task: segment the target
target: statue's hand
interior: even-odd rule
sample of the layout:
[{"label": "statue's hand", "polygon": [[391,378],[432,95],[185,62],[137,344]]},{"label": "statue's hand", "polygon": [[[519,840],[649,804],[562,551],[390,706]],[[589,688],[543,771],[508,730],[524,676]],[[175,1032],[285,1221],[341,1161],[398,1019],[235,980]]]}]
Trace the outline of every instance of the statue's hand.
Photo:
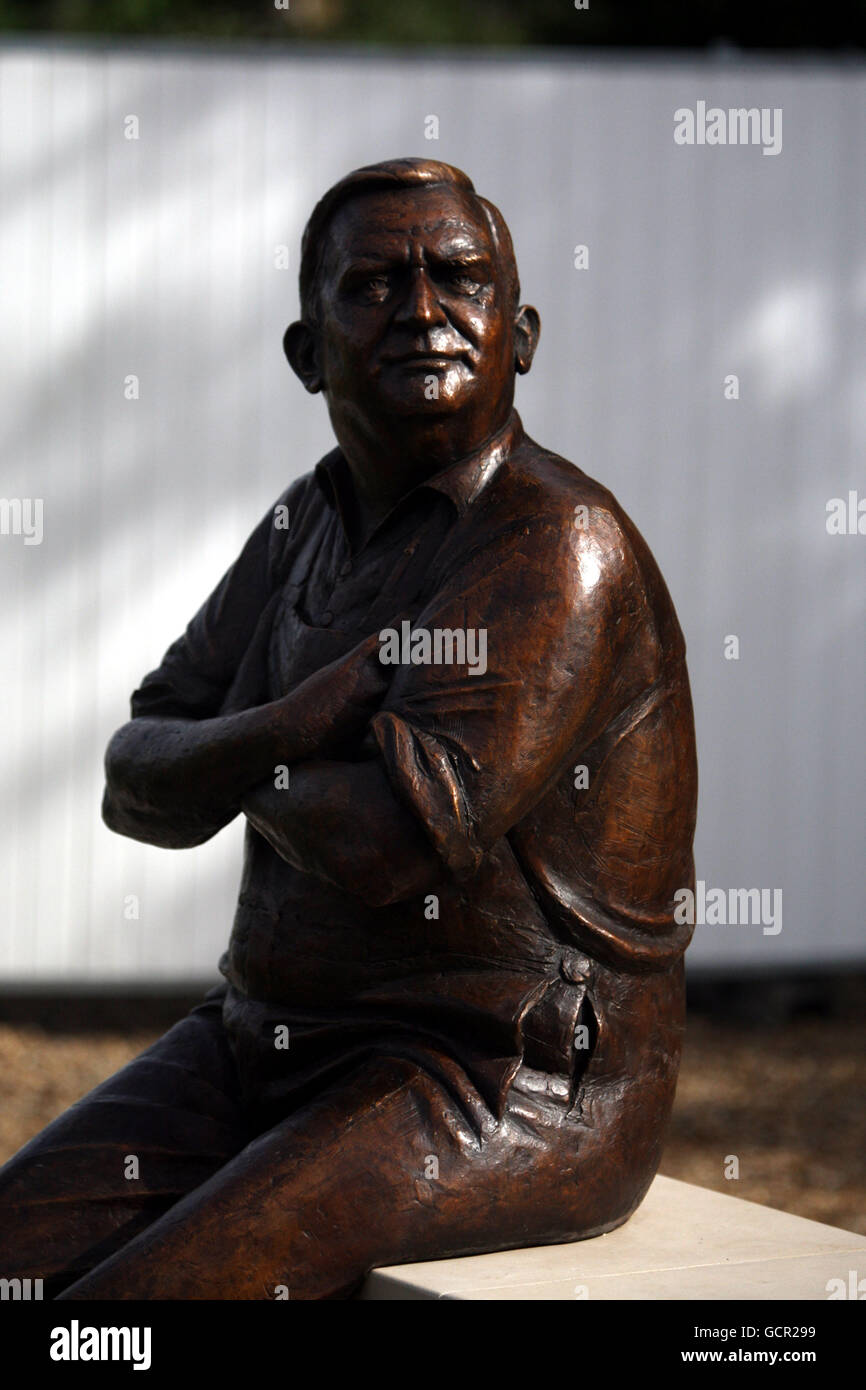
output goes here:
[{"label": "statue's hand", "polygon": [[288,733],[294,743],[300,733],[308,750],[305,756],[312,756],[359,731],[380,705],[390,681],[390,669],[379,661],[380,640],[378,631],[366,638],[348,653],[313,674],[287,694],[280,702]]}]

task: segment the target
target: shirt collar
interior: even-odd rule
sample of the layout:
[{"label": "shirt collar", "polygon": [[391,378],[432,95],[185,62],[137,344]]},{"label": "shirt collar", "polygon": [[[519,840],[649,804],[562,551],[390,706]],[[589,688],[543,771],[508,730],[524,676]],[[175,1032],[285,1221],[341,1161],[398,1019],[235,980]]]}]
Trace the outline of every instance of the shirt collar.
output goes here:
[{"label": "shirt collar", "polygon": [[[480,448],[469,455],[448,465],[437,474],[424,480],[408,491],[397,505],[420,488],[433,488],[450,498],[461,516],[488,485],[500,466],[511,454],[523,438],[523,426],[517,411],[513,409],[505,425]],[[345,531],[347,509],[344,500],[352,487],[351,475],[341,450],[336,448],[316,465],[315,472],[316,479],[331,503],[338,511]]]},{"label": "shirt collar", "polygon": [[435,488],[450,497],[461,514],[473,503],[491,480],[500,466],[516,448],[523,436],[523,426],[517,411],[513,409],[507,423],[486,444],[472,454],[448,466],[439,473],[425,480],[418,486]]}]

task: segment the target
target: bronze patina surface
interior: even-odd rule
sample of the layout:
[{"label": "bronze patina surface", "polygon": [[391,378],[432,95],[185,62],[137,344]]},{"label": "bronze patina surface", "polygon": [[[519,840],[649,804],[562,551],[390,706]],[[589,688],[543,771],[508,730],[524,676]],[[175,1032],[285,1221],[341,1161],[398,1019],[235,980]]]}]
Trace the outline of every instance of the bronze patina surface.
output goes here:
[{"label": "bronze patina surface", "polygon": [[327,1299],[350,1295],[372,1266],[577,1239],[615,1228],[638,1207],[656,1171],[675,1089],[684,1023],[683,954],[693,930],[676,919],[674,893],[692,887],[697,758],[683,640],[667,589],[645,542],[606,487],[527,437],[513,404],[516,374],[529,371],[540,328],[536,310],[522,305],[508,227],[459,169],[408,158],[359,169],[328,191],[312,214],[302,246],[301,319],[285,332],[285,354],[307,390],[324,394],[338,445],[270,508],[219,585],[132,697],[132,715],[107,748],[104,820],[113,830],[162,847],[198,846],[238,815],[246,816],[245,864],[221,985],[158,1042],[38,1135],[0,1173],[0,1271],[43,1279],[51,1295],[71,1299]]}]

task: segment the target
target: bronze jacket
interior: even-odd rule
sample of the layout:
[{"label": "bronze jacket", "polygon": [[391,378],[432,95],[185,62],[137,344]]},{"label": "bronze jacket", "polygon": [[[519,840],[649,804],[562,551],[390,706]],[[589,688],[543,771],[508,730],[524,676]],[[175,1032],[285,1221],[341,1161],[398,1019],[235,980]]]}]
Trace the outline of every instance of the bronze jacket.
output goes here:
[{"label": "bronze jacket", "polygon": [[[697,787],[693,721],[682,634],[664,581],[640,534],[605,487],[525,436],[517,412],[486,448],[412,489],[354,554],[344,524],[348,470],[338,448],[282,494],[290,524],[281,530],[270,509],[214,592],[132,698],[132,715],[210,717],[274,699],[375,632],[401,623],[437,634],[485,633],[487,662],[421,661],[394,665],[388,693],[361,741],[340,750],[341,758],[380,757],[394,796],[425,829],[441,860],[441,882],[424,895],[391,897],[388,843],[377,844],[383,891],[365,899],[348,882],[294,869],[247,823],[244,868],[232,936],[222,961],[224,1014],[253,1101],[270,1105],[311,1091],[345,1067],[383,1049],[417,1056],[480,1095],[496,1116],[519,1063],[568,1078],[578,1104],[580,1081],[615,1012],[620,1037],[610,1039],[610,1074],[640,1054],[643,1019],[626,1001],[653,975],[682,979],[680,962],[693,928],[674,921],[674,892],[695,883],[692,853]],[[375,834],[373,812],[358,804],[333,834]],[[288,1049],[274,1047],[275,1028],[283,1020],[290,1028]],[[224,820],[203,827],[201,839],[219,829]]]}]

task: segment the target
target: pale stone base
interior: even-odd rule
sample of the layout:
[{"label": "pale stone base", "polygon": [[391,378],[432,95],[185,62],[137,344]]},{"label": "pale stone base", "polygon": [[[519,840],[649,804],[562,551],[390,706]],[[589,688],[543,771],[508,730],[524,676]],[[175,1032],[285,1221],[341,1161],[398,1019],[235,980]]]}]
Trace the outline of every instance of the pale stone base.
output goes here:
[{"label": "pale stone base", "polygon": [[[851,1299],[858,1280],[866,1280],[866,1237],[668,1178],[657,1176],[642,1206],[625,1225],[606,1235],[578,1242],[384,1268],[373,1272],[359,1295],[360,1299],[543,1300],[729,1300],[827,1300],[832,1292]],[[839,1285],[827,1285],[830,1280],[841,1280],[846,1292],[842,1295]]]}]

